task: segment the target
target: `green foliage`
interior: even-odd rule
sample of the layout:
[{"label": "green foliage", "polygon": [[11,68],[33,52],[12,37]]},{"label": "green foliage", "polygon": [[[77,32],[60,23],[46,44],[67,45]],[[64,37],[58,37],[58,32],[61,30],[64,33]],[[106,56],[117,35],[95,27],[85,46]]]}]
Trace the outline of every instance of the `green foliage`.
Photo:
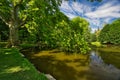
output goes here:
[{"label": "green foliage", "polygon": [[45,75],[46,74],[41,73],[40,76],[40,80],[48,80]]},{"label": "green foliage", "polygon": [[84,34],[86,34],[86,32],[88,29],[87,30],[88,26],[88,22],[85,20],[79,17],[77,17],[75,18],[68,23],[64,21],[61,22],[57,24],[54,30],[53,37],[54,35],[54,39],[57,41],[55,41],[58,46],[59,47],[64,51],[71,52],[75,52],[80,53],[78,52],[85,53],[89,50],[88,43],[86,42]]},{"label": "green foliage", "polygon": [[28,43],[30,44],[23,43],[25,44],[20,44],[20,47],[23,49],[34,48],[35,46],[35,44],[32,44]]},{"label": "green foliage", "polygon": [[108,24],[104,26],[100,33],[99,38],[99,40],[103,43],[107,43],[116,44],[120,44],[120,19],[116,20],[111,24]]},{"label": "green foliage", "polygon": [[[35,43],[35,44],[40,46],[44,46],[44,45],[49,48],[54,48],[59,47],[66,50],[66,51],[75,52],[79,52],[86,53],[87,50],[89,50],[87,40],[88,42],[90,37],[89,34],[90,34],[89,23],[84,19],[79,17],[75,18],[70,21],[59,9],[59,5],[60,5],[62,0],[57,0],[59,1],[53,0],[14,0],[10,0],[4,1],[6,0],[1,0],[0,3],[2,4],[2,8],[0,5],[0,17],[9,27],[11,31],[10,36],[10,41],[13,46],[15,46],[17,41],[17,45],[18,43],[18,36],[22,44],[22,41],[26,41],[29,43]],[[8,16],[7,18],[4,14],[5,11]],[[18,35],[18,31],[19,33],[21,35]],[[12,12],[12,13],[9,12],[13,11]],[[29,31],[29,35],[28,33]],[[6,5],[3,5],[4,4]]]},{"label": "green foliage", "polygon": [[97,38],[95,33],[91,33],[91,42],[93,42],[97,41]]},{"label": "green foliage", "polygon": [[68,17],[67,17],[62,13],[58,11],[58,13],[57,11],[54,15],[50,15],[44,16],[46,17],[41,20],[37,20],[36,18],[35,22],[36,26],[35,24],[32,29],[30,29],[29,28],[31,27],[28,28],[29,30],[28,30],[30,33],[31,34],[36,38],[32,41],[35,41],[36,44],[42,47],[45,46],[47,47],[45,48],[56,48],[57,46],[55,42],[56,41],[54,37],[52,36],[54,35],[53,32],[57,23],[62,22],[60,21],[65,20],[66,22],[70,22],[69,21]]},{"label": "green foliage", "polygon": [[71,26],[73,30],[77,33],[81,34],[84,38],[86,41],[90,42],[90,29],[88,21],[87,22],[84,18],[78,17],[74,18],[73,18],[71,22],[71,25],[73,26]]},{"label": "green foliage", "polygon": [[[1,3],[0,8],[0,19],[3,21],[9,26],[10,30],[10,39],[11,37],[10,42],[12,46],[14,46],[18,45],[19,39],[18,35],[19,29],[20,28],[23,26],[25,26],[32,35],[32,37],[34,37],[32,33],[33,31],[35,35],[36,33],[36,26],[38,26],[38,24],[42,24],[49,25],[49,23],[45,23],[45,22],[49,22],[51,20],[51,16],[57,14],[55,13],[59,11],[59,6],[61,2],[61,0],[55,1],[57,0],[39,0],[41,1],[37,0],[0,0],[0,5]],[[36,38],[31,38],[34,39]]]}]

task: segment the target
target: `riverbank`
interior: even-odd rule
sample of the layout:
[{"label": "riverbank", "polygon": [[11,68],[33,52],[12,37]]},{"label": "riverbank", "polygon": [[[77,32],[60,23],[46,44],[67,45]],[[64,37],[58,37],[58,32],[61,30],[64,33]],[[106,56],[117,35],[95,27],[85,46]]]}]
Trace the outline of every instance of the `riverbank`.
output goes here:
[{"label": "riverbank", "polygon": [[33,65],[25,58],[23,58],[25,57],[21,55],[17,49],[13,48],[5,49],[7,48],[0,48],[0,80],[47,80],[47,79],[44,74],[41,73],[37,71]]},{"label": "riverbank", "polygon": [[110,52],[116,52],[120,53],[120,46],[111,46],[107,47],[99,47],[98,49],[99,51]]},{"label": "riverbank", "polygon": [[90,48],[91,46],[92,49],[96,49],[100,51],[109,52],[120,52],[120,45],[116,45],[108,44],[102,44],[99,42],[91,42]]}]

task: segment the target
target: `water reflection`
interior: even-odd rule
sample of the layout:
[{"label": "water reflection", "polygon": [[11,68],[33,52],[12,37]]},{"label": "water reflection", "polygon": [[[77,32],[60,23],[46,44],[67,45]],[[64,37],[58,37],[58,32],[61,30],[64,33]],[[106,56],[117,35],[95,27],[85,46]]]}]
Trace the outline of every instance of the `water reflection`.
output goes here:
[{"label": "water reflection", "polygon": [[[120,80],[120,70],[116,68],[116,67],[111,64],[106,64],[103,59],[103,57],[100,57],[101,55],[101,53],[95,50],[91,51],[90,54],[91,55],[74,54],[76,55],[66,55],[66,54],[62,52],[58,52],[50,50],[51,51],[42,51],[35,54],[36,53],[30,53],[30,51],[28,52],[23,52],[28,59],[34,64],[36,68],[42,72],[47,74],[51,74],[52,76],[56,78],[56,80]],[[113,55],[111,56],[115,56],[117,55]],[[105,53],[104,53],[102,54],[107,54]],[[108,56],[108,55],[109,54],[105,55]],[[104,55],[103,55],[102,56],[106,56]],[[119,57],[120,59],[120,56]]]},{"label": "water reflection", "polygon": [[[94,73],[94,71],[95,71],[96,74],[103,77],[107,77],[111,80],[120,80],[120,70],[115,67],[114,65],[110,64],[108,64],[104,63],[104,62],[100,56],[99,55],[97,51],[91,51],[90,60],[91,58],[90,63],[90,67]],[[96,73],[97,72],[98,70],[98,73]],[[101,73],[101,74],[100,75],[100,73]]]}]

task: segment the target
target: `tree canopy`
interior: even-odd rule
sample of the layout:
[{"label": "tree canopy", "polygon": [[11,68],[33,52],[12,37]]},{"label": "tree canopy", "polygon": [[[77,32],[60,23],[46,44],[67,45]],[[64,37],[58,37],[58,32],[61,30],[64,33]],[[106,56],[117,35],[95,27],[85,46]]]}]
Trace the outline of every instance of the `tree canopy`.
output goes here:
[{"label": "tree canopy", "polygon": [[70,52],[77,52],[86,53],[89,49],[85,34],[86,34],[86,31],[87,33],[89,29],[88,25],[89,27],[89,23],[84,19],[80,17],[75,17],[77,18],[74,18],[68,23],[63,20],[64,21],[59,22],[56,26],[54,30],[54,36],[56,40],[55,42],[58,42],[55,44],[59,44],[58,45],[62,50]]},{"label": "tree canopy", "polygon": [[99,40],[103,43],[117,44],[120,44],[120,19],[118,19],[114,21],[110,24],[106,24],[101,31],[99,36]]},{"label": "tree canopy", "polygon": [[[88,51],[89,49],[87,41],[89,41],[90,36],[90,31],[89,24],[85,19],[78,17],[75,18],[71,20],[61,12],[60,13],[59,7],[63,0],[0,0],[0,20],[6,24],[9,29],[9,46],[12,47],[19,46],[20,42],[21,44],[23,40],[25,42],[27,41],[41,46],[44,45],[48,47],[58,47],[63,49],[67,51],[76,52],[82,52],[84,53]],[[97,1],[95,0],[87,0],[90,1]],[[72,0],[75,1],[77,0]]]},{"label": "tree canopy", "polygon": [[[59,6],[58,8],[59,4],[60,6],[61,0],[58,1],[54,0],[0,0],[0,19],[3,21],[9,26],[10,30],[10,42],[12,46],[14,46],[18,44],[19,44],[19,42],[18,31],[20,27],[26,24],[28,24],[28,26],[31,26],[31,24],[35,24],[35,21],[43,20],[44,19],[45,21],[46,16],[52,15],[56,13],[55,12],[59,11]],[[47,20],[49,20],[48,18]]]}]

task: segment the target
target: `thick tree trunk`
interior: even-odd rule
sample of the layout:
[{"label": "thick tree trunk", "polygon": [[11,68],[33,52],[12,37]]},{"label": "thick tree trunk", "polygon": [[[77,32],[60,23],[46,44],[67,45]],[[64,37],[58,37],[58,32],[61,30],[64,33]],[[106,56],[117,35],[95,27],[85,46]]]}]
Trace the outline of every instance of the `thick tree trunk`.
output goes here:
[{"label": "thick tree trunk", "polygon": [[10,29],[10,43],[12,47],[15,47],[19,45],[19,40],[18,29],[17,25],[14,25],[9,27]]}]

